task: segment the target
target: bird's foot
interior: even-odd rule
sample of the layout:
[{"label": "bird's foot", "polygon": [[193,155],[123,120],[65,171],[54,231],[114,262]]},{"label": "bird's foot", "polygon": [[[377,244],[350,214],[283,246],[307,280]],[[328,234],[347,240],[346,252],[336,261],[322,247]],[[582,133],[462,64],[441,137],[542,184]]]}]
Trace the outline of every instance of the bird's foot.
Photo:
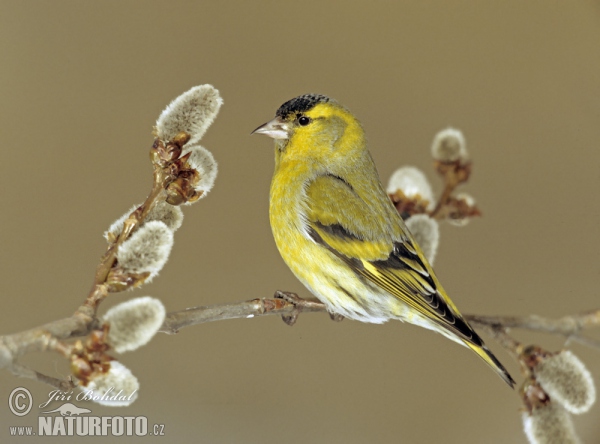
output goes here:
[{"label": "bird's foot", "polygon": [[302,310],[302,306],[307,302],[294,293],[277,290],[274,295],[274,299],[281,299],[293,305],[294,307],[293,312],[288,315],[282,315],[282,319],[287,325],[291,326],[295,324],[299,315]]},{"label": "bird's foot", "polygon": [[329,315],[331,319],[332,320],[336,322],[340,322],[344,320],[346,318],[342,315],[337,313],[328,312]]},{"label": "bird's foot", "polygon": [[[282,314],[282,319],[286,324],[291,326],[295,324],[300,313],[305,311],[310,312],[318,311],[319,312],[326,311],[325,305],[321,302],[313,300],[309,300],[301,298],[295,293],[277,290],[274,295],[274,299],[280,299],[292,305],[294,310],[289,314]],[[341,315],[327,311],[330,317],[333,321],[340,322],[345,318]]]}]

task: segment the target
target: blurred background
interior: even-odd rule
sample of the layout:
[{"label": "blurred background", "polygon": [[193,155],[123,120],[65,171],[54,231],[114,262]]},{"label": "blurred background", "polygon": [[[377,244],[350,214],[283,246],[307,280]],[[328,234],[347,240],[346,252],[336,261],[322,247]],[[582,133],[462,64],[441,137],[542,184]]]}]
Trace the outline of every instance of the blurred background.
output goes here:
[{"label": "blurred background", "polygon": [[[561,316],[599,307],[600,63],[600,4],[596,1],[535,1],[471,2],[459,1],[284,2],[102,1],[1,1],[0,7],[0,132],[5,150],[0,165],[0,295],[0,334],[16,332],[71,314],[86,296],[105,243],[101,235],[113,220],[145,197],[151,186],[150,148],[152,127],[161,110],[174,98],[196,84],[211,83],[219,89],[226,104],[202,143],[215,154],[220,170],[214,190],[199,203],[187,209],[168,265],[153,283],[133,292],[110,296],[101,309],[142,294],[160,298],[169,310],[270,296],[278,289],[308,293],[289,271],[276,250],[268,222],[268,194],[273,165],[272,140],[248,134],[271,117],[283,102],[301,93],[320,92],[340,100],[362,120],[383,182],[402,164],[421,167],[439,192],[429,149],[435,133],[449,125],[463,129],[474,165],[471,182],[461,190],[473,194],[484,215],[463,229],[444,224],[435,269],[462,313]],[[116,410],[89,403],[77,403],[99,415],[146,416],[150,423],[165,424],[166,441],[185,443],[367,443],[523,443],[519,398],[472,353],[431,332],[397,322],[379,325],[332,321],[323,314],[303,314],[291,329],[276,317],[217,322],[184,329],[177,336],[158,335],[148,346],[119,358],[140,379],[141,393],[133,406]],[[13,416],[5,405],[9,392],[18,385],[28,387],[38,404],[46,400],[51,387],[3,373],[0,378],[0,437],[9,443],[8,425],[37,425],[38,407],[23,419]],[[600,442],[599,405],[573,421],[584,442]],[[69,372],[60,356],[28,356],[25,362],[51,375],[64,378]],[[561,338],[515,331],[517,339],[557,351],[566,343]],[[570,345],[600,382],[600,352],[574,344]],[[521,384],[517,363],[489,337],[487,342]]]}]

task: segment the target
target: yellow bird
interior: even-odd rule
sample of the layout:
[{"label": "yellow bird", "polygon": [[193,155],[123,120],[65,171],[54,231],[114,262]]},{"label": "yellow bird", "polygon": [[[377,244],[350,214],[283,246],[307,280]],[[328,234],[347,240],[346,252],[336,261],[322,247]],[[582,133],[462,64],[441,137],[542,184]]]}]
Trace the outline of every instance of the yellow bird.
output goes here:
[{"label": "yellow bird", "polygon": [[283,104],[277,111],[274,119],[256,129],[253,133],[265,135],[275,139],[275,169],[270,191],[270,220],[276,244],[284,260],[299,280],[333,312],[363,322],[382,323],[390,319],[402,320],[436,331],[474,351],[511,387],[515,384],[511,376],[464,319],[439,282],[432,268],[383,189],[374,163],[368,150],[363,128],[353,114],[337,102],[323,95],[307,94],[295,98]]}]

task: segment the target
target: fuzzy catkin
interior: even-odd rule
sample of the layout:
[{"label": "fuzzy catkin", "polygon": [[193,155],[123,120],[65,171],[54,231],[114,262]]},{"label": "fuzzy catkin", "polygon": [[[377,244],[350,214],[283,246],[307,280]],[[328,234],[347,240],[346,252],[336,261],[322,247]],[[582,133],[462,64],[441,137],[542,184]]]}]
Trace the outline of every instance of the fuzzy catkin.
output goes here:
[{"label": "fuzzy catkin", "polygon": [[464,161],[468,160],[468,153],[466,147],[466,141],[461,131],[453,128],[447,128],[437,133],[433,141],[431,150],[433,158],[442,162],[453,162],[459,160]]},{"label": "fuzzy catkin", "polygon": [[151,221],[145,223],[126,240],[119,248],[117,252],[117,258],[119,265],[125,272],[136,273],[142,273],[149,272],[150,274],[147,281],[156,276],[163,267],[167,261],[173,244],[173,233],[162,221]]},{"label": "fuzzy catkin", "polygon": [[108,343],[119,353],[135,350],[149,342],[161,326],[165,319],[166,311],[162,303],[157,299],[147,296],[137,298],[118,304],[107,311],[103,318],[104,322],[109,324]]},{"label": "fuzzy catkin", "polygon": [[406,220],[406,225],[425,255],[430,264],[433,265],[439,244],[439,225],[437,221],[425,214],[416,214]]},{"label": "fuzzy catkin", "polygon": [[160,115],[156,124],[156,135],[165,141],[171,141],[179,132],[186,131],[191,137],[188,144],[192,144],[200,140],[214,120],[223,102],[218,90],[211,85],[206,84],[194,87],[182,94],[172,101]]},{"label": "fuzzy catkin", "polygon": [[536,408],[531,413],[527,412],[523,413],[522,417],[524,432],[528,439],[530,444],[581,444],[573,426],[569,413],[560,405],[554,403],[550,403]]},{"label": "fuzzy catkin", "polygon": [[168,228],[174,232],[178,230],[182,226],[183,220],[183,212],[180,207],[172,205],[163,200],[159,200],[149,212],[145,222],[154,221],[162,221]]},{"label": "fuzzy catkin", "polygon": [[460,201],[464,201],[468,206],[472,207],[476,204],[474,197],[471,195],[467,193],[463,192],[456,194],[456,199]]},{"label": "fuzzy catkin", "polygon": [[[467,225],[471,221],[471,217],[466,216],[461,218],[446,218],[447,222],[455,226],[459,227],[463,227]],[[476,203],[474,198],[470,194],[462,192],[456,195],[456,199],[465,203],[470,207],[474,207]]]},{"label": "fuzzy catkin", "polygon": [[398,169],[393,173],[388,182],[387,191],[388,194],[394,194],[397,190],[401,190],[404,195],[409,198],[413,198],[419,195],[420,197],[428,202],[427,209],[433,209],[434,203],[433,191],[424,173],[416,167],[409,166],[405,166]]},{"label": "fuzzy catkin", "polygon": [[120,235],[122,231],[124,222],[135,209],[139,207],[139,205],[134,205],[126,212],[111,224],[107,231],[104,234],[105,240],[109,241],[111,236],[115,238]]},{"label": "fuzzy catkin", "polygon": [[[115,407],[126,406],[130,405],[137,399],[139,387],[139,383],[137,379],[127,367],[117,361],[111,361],[109,372],[97,375],[90,381],[86,387],[80,387],[85,394],[83,399],[90,400],[102,405]],[[109,399],[112,397],[116,399]]]},{"label": "fuzzy catkin", "polygon": [[184,150],[183,154],[191,153],[188,162],[190,166],[199,172],[200,178],[199,182],[195,185],[194,189],[197,191],[202,191],[203,193],[201,197],[205,196],[207,192],[211,190],[214,184],[218,170],[217,162],[211,152],[205,148],[199,145],[194,145]]},{"label": "fuzzy catkin", "polygon": [[554,401],[558,402],[564,406],[569,412],[576,414],[580,414],[588,411],[595,402],[596,394],[595,386],[592,376],[583,363],[570,350],[564,350],[559,353],[545,358],[534,368],[534,373],[537,381]]},{"label": "fuzzy catkin", "polygon": [[[180,207],[171,205],[163,200],[161,200],[156,202],[153,208],[149,211],[145,221],[160,221],[166,224],[168,228],[175,232],[180,228],[183,222],[183,212]],[[136,204],[115,221],[104,234],[105,239],[109,240],[109,234],[116,238],[122,231],[124,222],[134,210],[135,210],[142,204]]]}]

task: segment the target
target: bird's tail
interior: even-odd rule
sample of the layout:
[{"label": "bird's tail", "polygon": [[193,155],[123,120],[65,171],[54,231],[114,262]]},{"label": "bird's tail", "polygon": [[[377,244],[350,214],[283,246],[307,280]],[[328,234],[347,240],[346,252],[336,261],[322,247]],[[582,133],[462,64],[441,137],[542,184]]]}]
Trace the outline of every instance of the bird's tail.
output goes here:
[{"label": "bird's tail", "polygon": [[463,341],[465,345],[472,350],[492,368],[511,388],[514,388],[515,382],[508,372],[500,362],[490,350],[483,344],[480,346],[467,341]]}]

